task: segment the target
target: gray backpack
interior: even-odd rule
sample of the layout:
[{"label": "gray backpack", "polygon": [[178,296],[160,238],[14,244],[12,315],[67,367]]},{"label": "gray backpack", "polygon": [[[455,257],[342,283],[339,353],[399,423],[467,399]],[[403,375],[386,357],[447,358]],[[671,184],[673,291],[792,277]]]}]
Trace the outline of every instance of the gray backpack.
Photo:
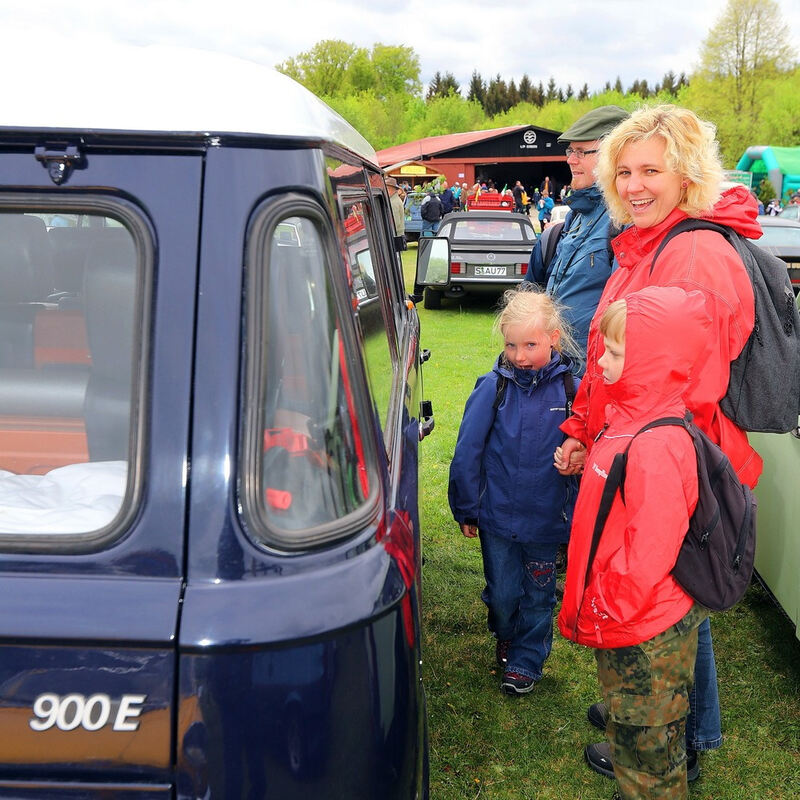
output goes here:
[{"label": "gray backpack", "polygon": [[637,432],[624,450],[615,456],[604,487],[595,524],[585,580],[587,585],[593,559],[617,490],[625,503],[624,489],[628,452],[635,437],[652,428],[667,425],[682,426],[691,435],[695,449],[698,472],[698,500],[676,562],[671,573],[684,590],[700,604],[714,611],[727,610],[742,598],[750,583],[753,571],[756,540],[756,501],[749,487],[741,483],[729,460],[718,446],[693,424],[691,414],[687,412],[684,417],[666,417],[652,421]]},{"label": "gray backpack", "polygon": [[650,268],[651,275],[658,255],[673,237],[687,231],[702,229],[717,231],[732,245],[742,260],[753,287],[755,306],[754,328],[739,356],[732,362],[728,389],[720,404],[723,413],[744,430],[774,433],[788,432],[797,426],[800,412],[800,317],[785,262],[741,236],[729,227],[696,218],[687,218],[676,225],[668,232],[657,249]]}]

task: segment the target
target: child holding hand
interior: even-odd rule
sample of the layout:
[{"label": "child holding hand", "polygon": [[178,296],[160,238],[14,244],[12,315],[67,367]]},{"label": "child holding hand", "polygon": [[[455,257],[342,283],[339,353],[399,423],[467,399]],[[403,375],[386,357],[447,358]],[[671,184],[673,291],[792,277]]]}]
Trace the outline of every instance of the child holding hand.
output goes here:
[{"label": "child holding hand", "polygon": [[577,485],[574,478],[560,475],[552,467],[552,452],[565,438],[558,428],[568,413],[578,381],[572,376],[570,354],[578,351],[551,296],[532,288],[507,291],[496,324],[504,339],[504,349],[491,372],[479,377],[466,405],[450,470],[449,501],[454,518],[466,538],[480,537],[486,588],[482,596],[488,607],[488,626],[496,638],[496,661],[504,669],[500,690],[511,695],[528,694],[542,677],[543,666],[552,646],[557,550],[568,538]]}]

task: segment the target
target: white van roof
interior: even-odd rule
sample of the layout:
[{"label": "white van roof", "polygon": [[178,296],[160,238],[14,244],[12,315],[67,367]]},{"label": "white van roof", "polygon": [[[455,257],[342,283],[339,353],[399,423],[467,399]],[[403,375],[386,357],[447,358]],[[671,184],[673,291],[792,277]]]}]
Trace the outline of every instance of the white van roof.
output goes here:
[{"label": "white van roof", "polygon": [[0,129],[49,129],[87,132],[114,131],[178,134],[237,134],[309,138],[337,143],[376,164],[375,150],[349,123],[301,85],[272,68],[216,52],[164,46],[139,47],[109,43],[88,47],[76,44],[63,49],[45,43],[24,62],[6,52],[0,54],[0,74],[5,75],[0,113]]}]

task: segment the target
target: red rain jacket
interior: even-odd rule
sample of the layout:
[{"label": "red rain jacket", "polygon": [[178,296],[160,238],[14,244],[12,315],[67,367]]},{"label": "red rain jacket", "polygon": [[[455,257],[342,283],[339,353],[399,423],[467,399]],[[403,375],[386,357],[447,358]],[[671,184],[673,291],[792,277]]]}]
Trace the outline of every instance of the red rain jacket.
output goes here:
[{"label": "red rain jacket", "polygon": [[[692,439],[683,427],[663,426],[631,437],[647,423],[662,416],[682,416],[685,409],[683,396],[695,358],[714,333],[702,292],[686,292],[676,287],[649,287],[626,297],[628,308],[626,323],[625,361],[620,381],[605,386],[605,427],[588,452],[573,519],[564,597],[557,624],[567,639],[596,648],[624,647],[642,643],[665,630],[685,616],[694,603],[671,575],[698,493],[696,456]],[[630,444],[625,485],[625,505],[617,492],[586,583],[586,570],[595,522],[606,478],[615,455]]]},{"label": "red rain jacket", "polygon": [[[648,273],[656,249],[669,229],[688,215],[676,208],[663,222],[650,228],[630,227],[612,241],[612,245],[619,265],[607,282],[590,327],[587,350],[587,369],[574,403],[573,416],[561,426],[563,431],[588,445],[602,427],[607,399],[606,388],[596,364],[604,349],[597,327],[601,315],[611,302],[648,285],[679,286],[687,291],[698,290],[704,294],[713,323],[713,334],[700,345],[701,353],[684,397],[686,405],[693,413],[696,424],[726,453],[744,483],[754,488],[762,471],[762,459],[750,446],[745,432],[724,415],[718,404],[728,388],[731,361],[738,356],[752,330],[754,319],[754,300],[751,284],[741,260],[729,243],[713,231],[695,231],[681,234],[670,241],[660,255],[652,275]],[[725,191],[708,218],[712,221],[729,226],[748,238],[760,238],[761,229],[757,222],[757,203],[742,185]]]}]

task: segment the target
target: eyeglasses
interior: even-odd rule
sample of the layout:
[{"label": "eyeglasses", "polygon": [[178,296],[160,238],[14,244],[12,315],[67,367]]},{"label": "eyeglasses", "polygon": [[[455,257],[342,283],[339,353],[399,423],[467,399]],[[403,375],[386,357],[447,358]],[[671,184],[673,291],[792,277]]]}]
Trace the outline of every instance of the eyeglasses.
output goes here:
[{"label": "eyeglasses", "polygon": [[599,152],[599,149],[592,149],[586,150],[578,148],[567,147],[565,151],[567,158],[571,157],[573,155],[580,160],[584,158],[586,155],[593,154]]}]

